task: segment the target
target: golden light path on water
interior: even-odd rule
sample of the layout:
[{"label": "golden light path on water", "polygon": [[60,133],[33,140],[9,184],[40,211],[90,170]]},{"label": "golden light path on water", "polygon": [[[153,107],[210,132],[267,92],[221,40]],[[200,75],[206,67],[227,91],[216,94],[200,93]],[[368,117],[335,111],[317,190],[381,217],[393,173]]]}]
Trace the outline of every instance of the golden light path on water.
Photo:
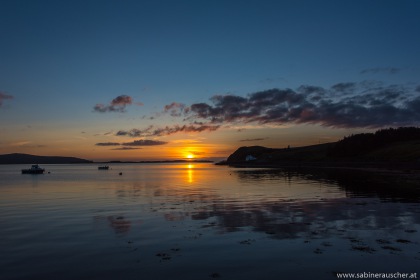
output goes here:
[{"label": "golden light path on water", "polygon": [[188,164],[187,167],[188,177],[188,181],[189,183],[193,183],[193,177],[194,169],[194,165],[192,164]]}]

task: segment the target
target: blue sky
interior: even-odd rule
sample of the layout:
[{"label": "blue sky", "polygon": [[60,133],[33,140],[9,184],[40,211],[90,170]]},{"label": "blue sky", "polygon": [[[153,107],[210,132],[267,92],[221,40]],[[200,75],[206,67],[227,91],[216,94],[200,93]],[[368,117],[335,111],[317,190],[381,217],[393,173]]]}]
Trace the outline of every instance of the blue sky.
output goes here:
[{"label": "blue sky", "polygon": [[[204,157],[223,157],[240,145],[284,146],[292,142],[301,145],[336,140],[351,133],[367,131],[388,126],[417,125],[420,120],[413,112],[419,92],[420,63],[420,1],[413,1],[152,1],[18,1],[0,0],[1,35],[0,54],[0,153],[15,152],[46,154],[86,155],[91,158],[153,158],[158,149],[168,152],[180,146],[183,140],[192,142]],[[365,115],[365,121],[352,124],[341,121],[325,121],[325,114],[309,120],[290,117],[266,121],[268,111],[274,111],[271,107],[264,107],[265,118],[249,118],[234,116],[206,114],[189,109],[199,107],[191,105],[204,103],[217,110],[230,110],[226,103],[214,104],[213,95],[249,98],[252,94],[272,89],[284,90],[290,89],[310,103],[311,110],[329,110],[324,103],[314,103],[301,86],[317,86],[328,92],[328,102],[354,103],[362,101],[360,96],[370,96],[370,102],[387,102],[372,110],[372,105],[362,105],[370,111],[353,110]],[[150,131],[166,127],[199,125],[217,125],[217,129],[198,132],[184,129],[170,134],[144,133],[131,137],[117,135],[118,131],[145,130],[151,126]],[[127,143],[138,140],[154,140],[160,145],[130,145],[131,150],[112,150],[96,143]],[[128,96],[127,103],[115,103],[118,110],[98,112],[94,110],[95,105],[109,106],[118,96]],[[374,120],[387,105],[396,109],[396,122],[381,116]],[[164,112],[164,107],[174,102],[183,106],[176,117]],[[352,92],[332,91],[333,85],[352,85]],[[393,100],[381,98],[382,94],[397,95]],[[336,112],[328,118],[340,119],[342,115]],[[248,104],[240,110],[255,110]],[[358,99],[343,98],[347,94]],[[304,105],[287,103],[299,108]],[[371,117],[372,125],[366,122]]]}]

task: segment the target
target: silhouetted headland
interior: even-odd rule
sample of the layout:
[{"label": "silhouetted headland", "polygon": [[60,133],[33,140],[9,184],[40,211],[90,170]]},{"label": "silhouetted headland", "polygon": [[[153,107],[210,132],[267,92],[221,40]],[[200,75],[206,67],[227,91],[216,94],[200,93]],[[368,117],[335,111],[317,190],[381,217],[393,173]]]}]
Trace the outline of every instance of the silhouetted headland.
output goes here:
[{"label": "silhouetted headland", "polygon": [[17,153],[8,154],[0,155],[0,164],[30,164],[34,163],[41,164],[66,164],[87,163],[92,163],[92,161],[84,159],[73,157],[51,156],[42,156],[26,154]]},{"label": "silhouetted headland", "polygon": [[396,129],[392,128],[380,130],[374,133],[367,133],[352,135],[345,138],[337,142],[300,147],[274,148],[269,148],[260,146],[240,147],[224,161],[216,164],[241,167],[344,167],[406,169],[415,169],[420,170],[420,128],[412,127],[402,127]]}]

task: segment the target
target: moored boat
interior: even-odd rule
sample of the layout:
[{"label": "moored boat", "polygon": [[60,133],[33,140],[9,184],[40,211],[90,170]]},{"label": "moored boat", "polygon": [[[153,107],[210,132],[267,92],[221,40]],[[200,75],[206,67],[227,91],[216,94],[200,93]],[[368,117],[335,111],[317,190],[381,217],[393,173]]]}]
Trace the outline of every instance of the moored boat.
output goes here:
[{"label": "moored boat", "polygon": [[108,170],[109,168],[109,166],[105,165],[104,166],[100,166],[99,165],[98,170]]},{"label": "moored boat", "polygon": [[36,164],[37,165],[32,165],[31,168],[27,169],[23,169],[21,170],[22,174],[43,174],[45,171],[45,169],[40,167]]}]

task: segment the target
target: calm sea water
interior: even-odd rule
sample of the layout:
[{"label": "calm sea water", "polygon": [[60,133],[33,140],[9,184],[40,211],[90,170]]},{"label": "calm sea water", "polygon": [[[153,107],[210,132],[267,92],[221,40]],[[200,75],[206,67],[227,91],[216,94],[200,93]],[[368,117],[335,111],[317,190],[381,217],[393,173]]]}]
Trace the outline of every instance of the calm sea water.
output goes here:
[{"label": "calm sea water", "polygon": [[335,272],[407,272],[420,274],[420,193],[415,186],[406,187],[382,178],[376,179],[367,174],[328,172],[319,173],[270,169],[236,169],[208,164],[114,164],[108,171],[98,170],[96,164],[84,165],[43,165],[50,173],[39,175],[22,175],[19,170],[27,166],[13,165],[0,165],[0,279],[255,279],[336,279]]}]

